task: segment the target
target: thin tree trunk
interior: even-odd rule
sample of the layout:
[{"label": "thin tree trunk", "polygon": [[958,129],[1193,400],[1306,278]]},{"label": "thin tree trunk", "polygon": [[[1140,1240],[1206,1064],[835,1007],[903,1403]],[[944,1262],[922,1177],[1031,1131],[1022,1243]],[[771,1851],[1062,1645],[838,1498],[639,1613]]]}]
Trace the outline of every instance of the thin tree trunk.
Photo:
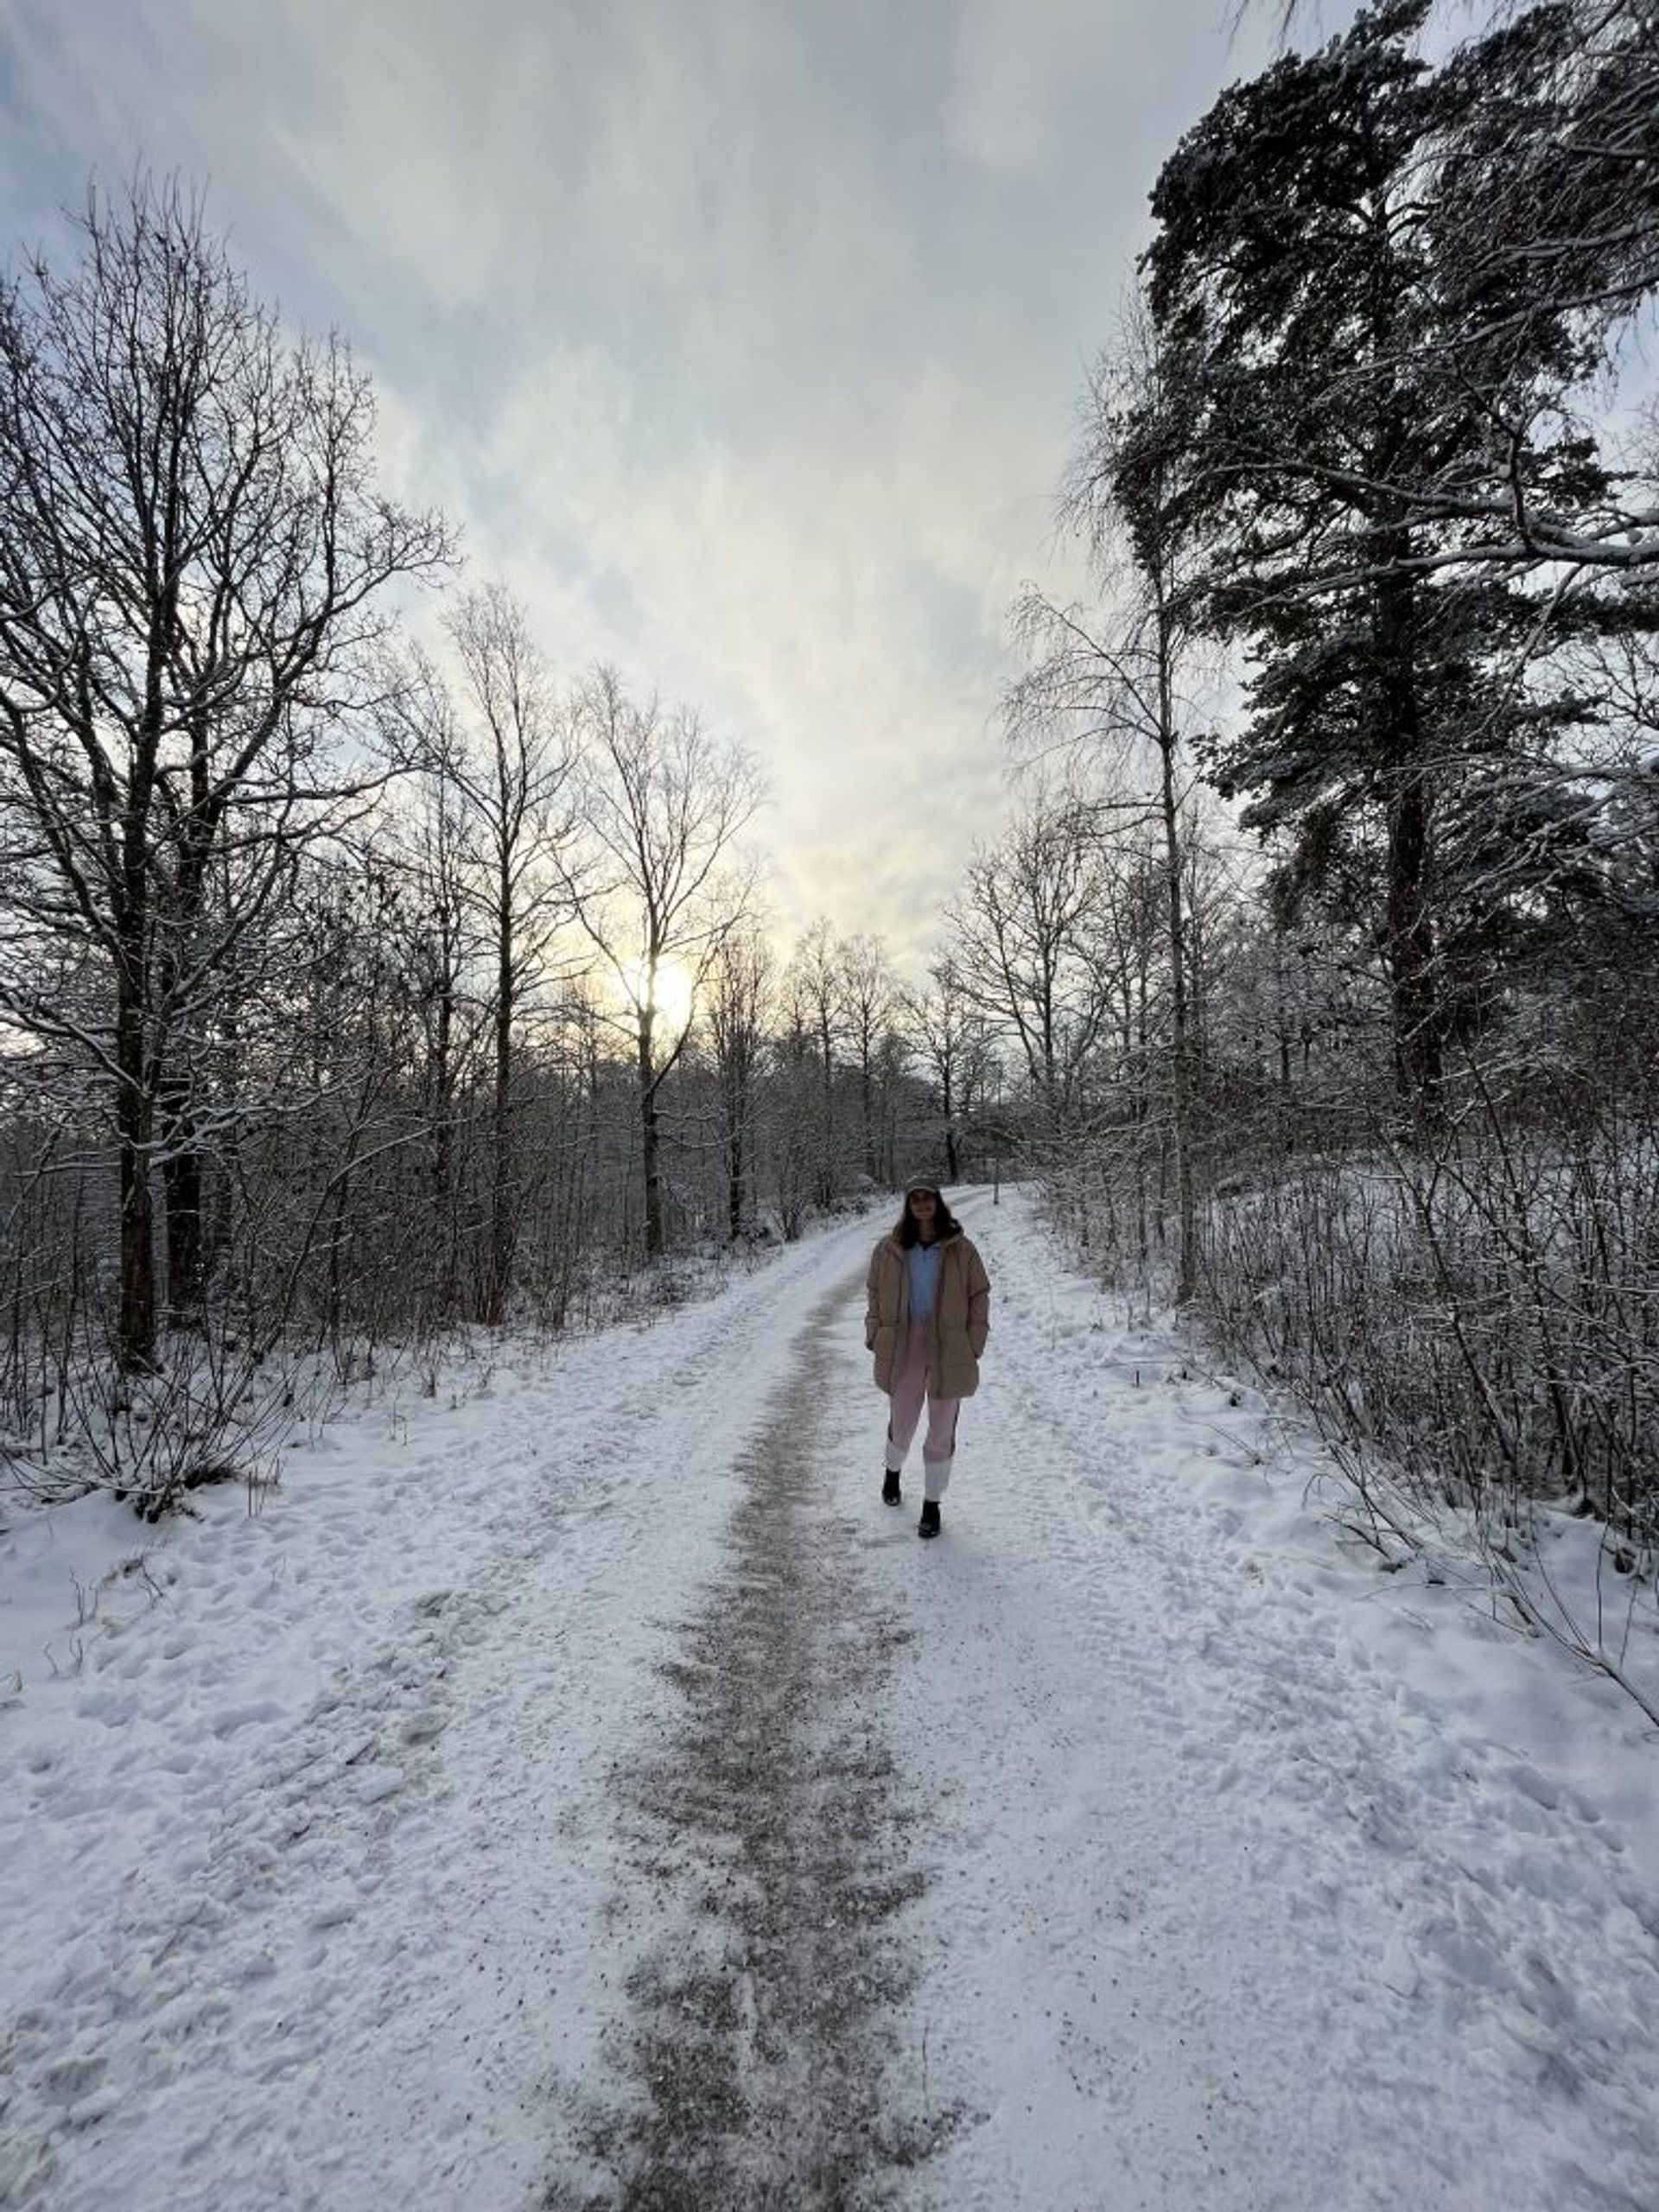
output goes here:
[{"label": "thin tree trunk", "polygon": [[141,1014],[136,1006],[123,1004],[118,1010],[117,1046],[118,1084],[116,1103],[118,1165],[120,1280],[118,1345],[121,1364],[126,1368],[144,1368],[153,1364],[156,1325],[153,1245],[153,1206],[149,1173],[151,1108],[145,1089]]},{"label": "thin tree trunk", "polygon": [[433,1147],[431,1176],[435,1218],[442,1246],[436,1299],[437,1319],[445,1324],[454,1318],[459,1289],[459,1240],[454,1195],[454,1079],[452,1065],[453,995],[447,981],[441,988],[433,1058]]},{"label": "thin tree trunk", "polygon": [[1376,632],[1381,675],[1379,707],[1388,756],[1396,763],[1388,795],[1388,830],[1386,929],[1397,1087],[1402,1100],[1421,1121],[1433,1122],[1440,1113],[1442,1073],[1433,928],[1429,903],[1431,804],[1427,780],[1421,760],[1421,736],[1414,665],[1414,588],[1409,578],[1389,578],[1376,587]]},{"label": "thin tree trunk", "polygon": [[744,1148],[741,1125],[734,1120],[728,1146],[728,1197],[729,1234],[732,1241],[736,1242],[741,1235],[743,1222],[743,1200],[745,1168]]},{"label": "thin tree trunk", "polygon": [[645,1249],[648,1258],[658,1257],[665,1247],[663,1198],[660,1171],[660,1135],[657,1102],[657,1083],[654,1063],[653,1010],[648,1002],[639,1020],[638,1039],[645,1213]]},{"label": "thin tree trunk", "polygon": [[746,1042],[735,1045],[726,1082],[728,1209],[729,1236],[734,1243],[741,1237],[744,1217],[745,1179],[747,1167],[745,1130],[750,1111],[753,1084],[752,1069]]},{"label": "thin tree trunk", "polygon": [[498,973],[494,1032],[491,1251],[485,1319],[490,1326],[500,1325],[505,1317],[511,1293],[514,1256],[513,1180],[513,1134],[511,1114],[514,970],[511,930],[512,892],[509,871],[504,861],[499,887],[497,958]]},{"label": "thin tree trunk", "polygon": [[1397,1078],[1402,1096],[1422,1120],[1433,1122],[1440,1111],[1442,1071],[1434,966],[1434,936],[1427,901],[1430,808],[1422,773],[1409,770],[1391,798],[1388,813],[1389,841],[1388,928]]},{"label": "thin tree trunk", "polygon": [[1172,997],[1173,1109],[1178,1216],[1177,1303],[1189,1305],[1197,1294],[1197,1215],[1192,1152],[1192,1096],[1193,1090],[1188,999],[1188,962],[1179,803],[1175,778],[1176,733],[1171,665],[1172,651],[1167,609],[1159,609],[1158,708],[1160,724],[1160,810],[1165,839],[1166,889]]},{"label": "thin tree trunk", "polygon": [[183,1086],[174,1083],[160,1103],[164,1141],[162,1171],[167,1228],[167,1311],[169,1325],[191,1327],[200,1321],[205,1290],[206,1259],[202,1198],[204,1184],[202,1153],[193,1137]]}]

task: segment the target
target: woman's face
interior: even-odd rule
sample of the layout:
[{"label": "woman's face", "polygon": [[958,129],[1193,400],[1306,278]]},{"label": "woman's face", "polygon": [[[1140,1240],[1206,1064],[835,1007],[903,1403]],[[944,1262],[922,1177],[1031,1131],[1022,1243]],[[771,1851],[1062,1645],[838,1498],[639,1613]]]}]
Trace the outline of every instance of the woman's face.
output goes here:
[{"label": "woman's face", "polygon": [[938,1201],[936,1194],[930,1191],[919,1190],[911,1192],[908,1201],[911,1216],[924,1236],[931,1234],[935,1225]]}]

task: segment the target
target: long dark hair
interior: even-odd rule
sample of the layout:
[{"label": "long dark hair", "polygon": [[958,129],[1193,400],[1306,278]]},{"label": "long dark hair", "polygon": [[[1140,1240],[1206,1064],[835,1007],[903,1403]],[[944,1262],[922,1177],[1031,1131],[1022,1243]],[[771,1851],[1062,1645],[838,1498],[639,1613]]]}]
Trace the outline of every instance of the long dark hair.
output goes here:
[{"label": "long dark hair", "polygon": [[[942,1243],[961,1233],[961,1226],[951,1212],[942,1193],[936,1191],[935,1242]],[[910,1211],[910,1193],[907,1190],[903,1198],[900,1215],[893,1234],[901,1246],[906,1249],[920,1242],[918,1228]]]}]

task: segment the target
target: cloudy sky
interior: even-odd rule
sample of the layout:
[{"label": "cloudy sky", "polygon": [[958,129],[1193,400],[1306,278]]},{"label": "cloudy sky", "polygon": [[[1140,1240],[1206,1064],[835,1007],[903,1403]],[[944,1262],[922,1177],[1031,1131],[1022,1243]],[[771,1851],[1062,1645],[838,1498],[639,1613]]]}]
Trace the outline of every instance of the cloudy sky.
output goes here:
[{"label": "cloudy sky", "polygon": [[766,766],[773,902],[786,932],[824,912],[840,931],[877,930],[911,958],[925,946],[976,836],[995,832],[1005,804],[997,702],[1013,671],[1006,613],[1022,579],[1071,588],[1075,557],[1054,539],[1054,506],[1088,365],[1109,334],[1160,160],[1223,86],[1266,58],[1271,10],[1230,33],[1227,0],[0,0],[0,231],[9,251],[52,238],[58,209],[142,162],[207,183],[210,213],[256,283],[297,325],[340,327],[375,373],[383,399],[383,469],[403,497],[442,505],[463,527],[470,576],[502,579],[527,603],[549,659],[574,676],[602,657],[750,747]]}]

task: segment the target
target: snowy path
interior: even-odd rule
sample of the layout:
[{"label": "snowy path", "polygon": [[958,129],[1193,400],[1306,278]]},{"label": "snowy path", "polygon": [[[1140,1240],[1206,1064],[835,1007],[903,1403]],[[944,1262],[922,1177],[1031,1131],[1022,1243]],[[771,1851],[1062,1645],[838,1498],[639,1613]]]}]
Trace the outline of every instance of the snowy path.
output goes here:
[{"label": "snowy path", "polygon": [[969,1408],[941,1543],[875,1501],[880,1419],[856,1328],[866,1223],[791,1250],[707,1305],[498,1373],[459,1407],[379,1408],[323,1435],[257,1519],[226,1496],[108,1586],[73,1639],[60,1593],[135,1535],[96,1501],[0,1544],[0,1669],[18,1668],[0,1811],[0,2199],[24,2212],[537,2208],[893,2205],[913,2212],[1338,2212],[1403,2203],[1471,2212],[1653,2212],[1659,2204],[1659,1750],[1607,1688],[1480,1624],[1449,1593],[1377,1576],[1255,1465],[1260,1422],[1054,1264],[1018,1201],[966,1207],[998,1287],[986,1391]]},{"label": "snowy path", "polygon": [[[911,1723],[910,1775],[942,1815],[919,1923],[933,2091],[981,2110],[906,2200],[960,2211],[1014,2203],[1162,2212],[1355,2212],[1373,2206],[1600,2208],[1659,2207],[1659,1874],[1652,1770],[1659,1749],[1608,1692],[1473,1621],[1424,1618],[1441,1592],[1404,1591],[1342,1562],[1324,1525],[1293,1514],[1274,1542],[1244,1421],[1223,1389],[1185,1380],[1158,1339],[1103,1328],[1102,1301],[1005,1249],[996,1378],[964,1440],[987,1478],[965,1477],[950,1553],[920,1561],[899,1692]],[[1630,1746],[1632,1834],[1515,1745],[1526,1733],[1569,1762],[1565,1733],[1595,1716]],[[1471,1700],[1460,1671],[1486,1661],[1497,1671],[1484,1700]]]}]

